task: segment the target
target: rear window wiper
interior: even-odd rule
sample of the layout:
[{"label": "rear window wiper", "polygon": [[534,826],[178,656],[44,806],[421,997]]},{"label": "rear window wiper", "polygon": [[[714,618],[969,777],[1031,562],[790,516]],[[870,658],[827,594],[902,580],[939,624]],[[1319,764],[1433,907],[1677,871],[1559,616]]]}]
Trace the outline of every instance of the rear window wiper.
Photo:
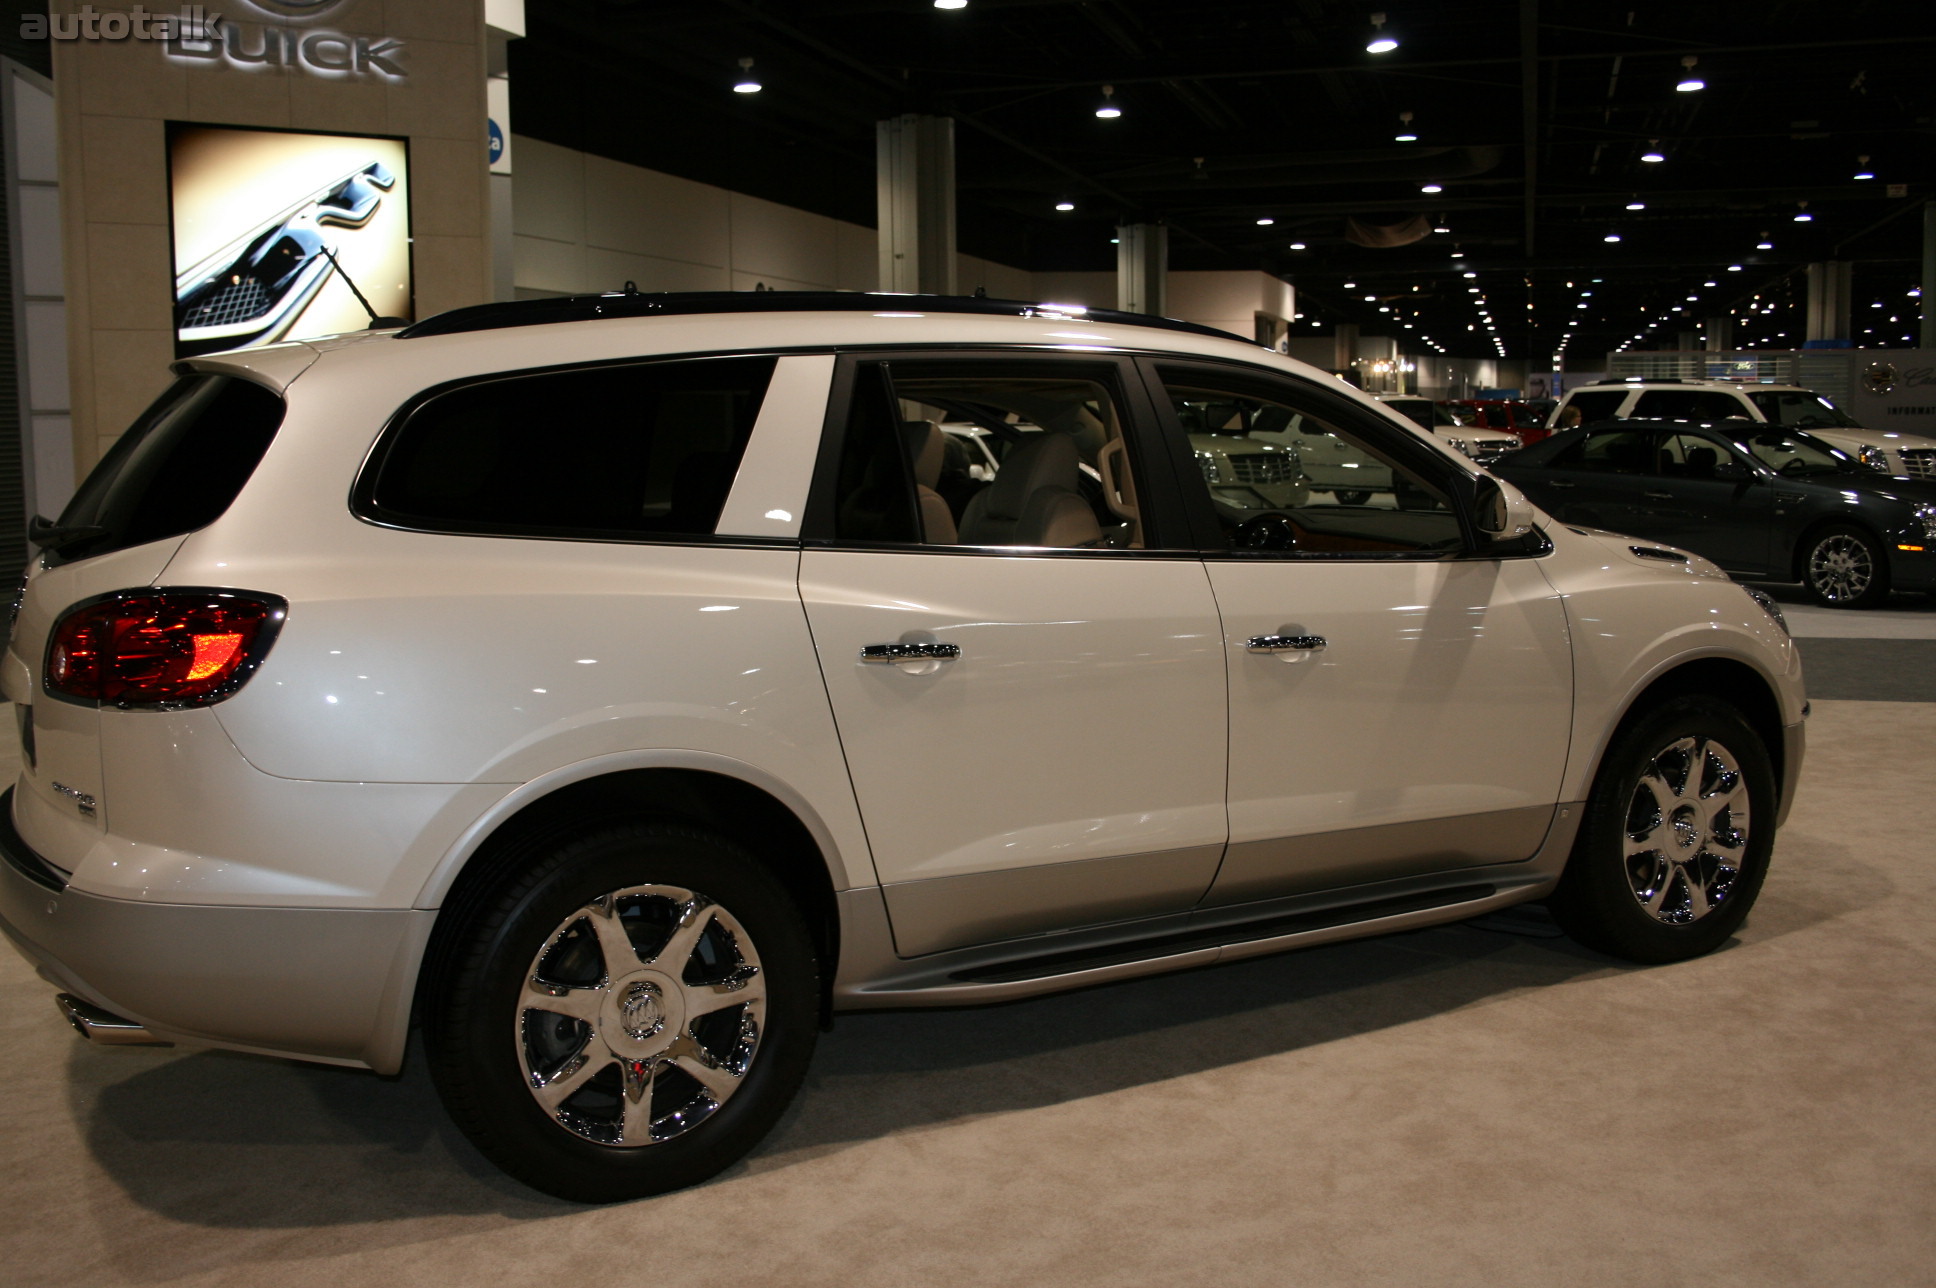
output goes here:
[{"label": "rear window wiper", "polygon": [[27,530],[28,542],[45,549],[63,552],[67,547],[107,535],[109,530],[99,525],[65,525],[50,521],[37,514],[30,520]]}]

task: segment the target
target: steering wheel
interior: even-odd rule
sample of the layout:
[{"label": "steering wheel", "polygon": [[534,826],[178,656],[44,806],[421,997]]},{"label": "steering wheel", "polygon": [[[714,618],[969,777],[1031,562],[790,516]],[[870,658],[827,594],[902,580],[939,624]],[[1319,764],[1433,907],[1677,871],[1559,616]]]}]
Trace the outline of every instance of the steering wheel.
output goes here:
[{"label": "steering wheel", "polygon": [[1779,475],[1790,477],[1799,477],[1808,473],[1810,467],[1808,462],[1796,456],[1785,462],[1776,470]]},{"label": "steering wheel", "polygon": [[1232,533],[1231,544],[1236,549],[1284,551],[1297,549],[1298,526],[1290,516],[1279,512],[1267,512],[1250,518],[1239,524]]}]

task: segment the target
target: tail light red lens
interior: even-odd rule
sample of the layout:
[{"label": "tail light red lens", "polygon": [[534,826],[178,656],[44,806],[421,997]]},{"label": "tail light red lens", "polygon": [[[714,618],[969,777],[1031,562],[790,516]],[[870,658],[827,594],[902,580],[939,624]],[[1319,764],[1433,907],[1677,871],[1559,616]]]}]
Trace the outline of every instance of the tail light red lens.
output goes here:
[{"label": "tail light red lens", "polygon": [[267,652],[286,614],[286,601],[276,597],[228,590],[171,589],[123,592],[78,606],[59,621],[51,635],[43,675],[48,693],[77,701],[132,708],[198,706],[220,701],[240,688]]}]

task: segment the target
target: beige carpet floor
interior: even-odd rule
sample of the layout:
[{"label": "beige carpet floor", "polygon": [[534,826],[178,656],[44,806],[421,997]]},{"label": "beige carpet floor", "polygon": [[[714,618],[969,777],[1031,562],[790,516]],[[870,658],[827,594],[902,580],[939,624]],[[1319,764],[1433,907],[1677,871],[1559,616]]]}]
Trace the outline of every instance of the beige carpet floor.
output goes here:
[{"label": "beige carpet floor", "polygon": [[845,1017],[825,1039],[800,1103],[753,1158],[701,1189],[618,1207],[590,1210],[540,1198],[497,1176],[454,1135],[416,1062],[397,1080],[207,1051],[89,1048],[58,1021],[47,989],[12,953],[0,953],[0,1285],[815,1285],[1070,1284],[1739,1285],[1936,1283],[1936,852],[1928,821],[1936,767],[1936,704],[1816,702],[1805,784],[1757,911],[1738,940],[1707,960],[1655,970],[1620,966],[1559,940],[1453,926],[982,1011]]}]

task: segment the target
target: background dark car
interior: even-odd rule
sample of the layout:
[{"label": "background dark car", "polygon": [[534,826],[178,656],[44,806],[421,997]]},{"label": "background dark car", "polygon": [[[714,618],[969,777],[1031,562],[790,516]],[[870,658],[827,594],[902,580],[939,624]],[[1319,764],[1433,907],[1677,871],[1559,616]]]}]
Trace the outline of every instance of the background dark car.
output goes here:
[{"label": "background dark car", "polygon": [[1664,542],[1701,554],[1740,578],[1800,582],[1822,603],[1840,608],[1878,604],[1891,589],[1936,590],[1936,483],[1884,476],[1805,432],[1735,420],[1713,423],[1627,420],[1600,423],[1563,432],[1497,462],[1493,471],[1519,486],[1542,508],[1562,521]]}]

